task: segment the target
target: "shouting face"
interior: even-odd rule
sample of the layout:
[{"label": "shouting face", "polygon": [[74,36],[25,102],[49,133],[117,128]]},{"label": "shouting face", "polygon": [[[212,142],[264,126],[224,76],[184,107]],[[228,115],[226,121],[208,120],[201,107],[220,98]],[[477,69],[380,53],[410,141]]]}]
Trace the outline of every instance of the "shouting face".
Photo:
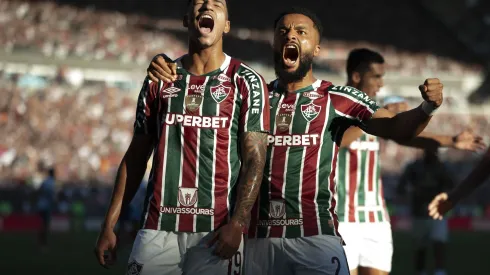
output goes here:
[{"label": "shouting face", "polygon": [[224,33],[228,33],[230,29],[230,23],[228,19],[228,14],[227,5],[225,0],[191,0],[189,4],[188,10],[184,20],[184,26],[188,28],[191,42],[197,43],[200,47],[205,48],[211,47],[221,41]]},{"label": "shouting face", "polygon": [[287,82],[293,82],[298,81],[305,77],[308,72],[312,69],[313,58],[318,56],[320,48],[319,43],[320,38],[319,33],[315,26],[313,21],[307,16],[300,14],[287,14],[280,19],[275,27],[273,48],[274,50],[274,57],[275,71],[278,78]]}]

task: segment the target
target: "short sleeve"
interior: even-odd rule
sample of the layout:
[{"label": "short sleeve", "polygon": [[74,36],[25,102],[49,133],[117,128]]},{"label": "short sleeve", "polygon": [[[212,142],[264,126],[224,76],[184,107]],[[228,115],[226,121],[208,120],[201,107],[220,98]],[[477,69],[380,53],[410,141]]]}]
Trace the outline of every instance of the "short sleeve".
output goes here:
[{"label": "short sleeve", "polygon": [[158,83],[152,81],[147,77],[144,82],[140,91],[137,102],[136,113],[134,125],[134,134],[153,135],[156,131],[156,118],[158,110],[157,102],[156,98],[158,93]]},{"label": "short sleeve", "polygon": [[369,120],[376,111],[380,108],[373,99],[372,99],[363,92],[352,87],[346,86],[332,86],[328,88],[329,92],[329,95],[336,113],[341,116],[356,120],[363,121]]},{"label": "short sleeve", "polygon": [[242,103],[240,108],[239,129],[240,132],[264,132],[268,133],[270,129],[270,115],[269,94],[267,86],[263,77],[247,66],[242,65],[236,74],[238,74],[236,84],[240,94]]}]

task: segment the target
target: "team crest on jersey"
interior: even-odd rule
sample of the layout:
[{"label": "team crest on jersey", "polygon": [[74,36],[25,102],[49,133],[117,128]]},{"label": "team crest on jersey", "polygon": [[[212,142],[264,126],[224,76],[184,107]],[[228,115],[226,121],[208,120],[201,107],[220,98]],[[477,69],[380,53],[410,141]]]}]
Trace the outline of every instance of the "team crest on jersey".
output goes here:
[{"label": "team crest on jersey", "polygon": [[312,103],[308,104],[301,105],[301,110],[304,117],[308,122],[310,122],[316,118],[319,114],[321,110],[321,106],[316,105]]},{"label": "team crest on jersey", "polygon": [[143,264],[138,263],[137,261],[133,260],[128,265],[128,267],[126,275],[137,275],[141,274],[143,268]]},{"label": "team crest on jersey", "polygon": [[271,218],[279,219],[284,218],[284,217],[286,213],[286,209],[285,202],[282,200],[271,200],[269,203],[269,214]]},{"label": "team crest on jersey", "polygon": [[220,103],[224,101],[228,96],[231,90],[231,87],[226,87],[221,83],[217,86],[211,87],[210,91],[211,93],[212,98],[218,103]]},{"label": "team crest on jersey", "polygon": [[185,105],[187,110],[191,112],[198,110],[203,100],[203,96],[199,94],[193,94],[191,95],[187,95],[185,98]]},{"label": "team crest on jersey", "polygon": [[179,200],[180,205],[186,207],[190,207],[196,204],[198,199],[198,188],[187,188],[179,187],[178,202]]},{"label": "team crest on jersey", "polygon": [[283,114],[278,114],[276,117],[276,125],[279,131],[282,132],[286,131],[289,129],[292,119],[292,114],[282,113]]}]

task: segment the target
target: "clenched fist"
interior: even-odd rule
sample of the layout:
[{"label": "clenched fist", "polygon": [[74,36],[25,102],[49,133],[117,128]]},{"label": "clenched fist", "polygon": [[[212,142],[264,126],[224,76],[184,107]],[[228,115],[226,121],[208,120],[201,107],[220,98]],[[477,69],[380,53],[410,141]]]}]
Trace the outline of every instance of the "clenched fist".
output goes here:
[{"label": "clenched fist", "polygon": [[443,100],[443,85],[438,78],[430,78],[425,80],[424,84],[419,86],[419,89],[424,100],[429,103],[435,108],[437,108],[442,104]]}]

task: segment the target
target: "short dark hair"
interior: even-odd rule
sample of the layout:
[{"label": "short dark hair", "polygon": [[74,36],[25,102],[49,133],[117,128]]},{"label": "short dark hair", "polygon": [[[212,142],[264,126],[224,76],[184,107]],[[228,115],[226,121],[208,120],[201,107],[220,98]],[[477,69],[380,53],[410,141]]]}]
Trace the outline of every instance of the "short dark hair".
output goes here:
[{"label": "short dark hair", "polygon": [[279,16],[275,19],[274,24],[274,29],[276,28],[279,21],[280,20],[285,16],[291,14],[300,14],[305,16],[311,19],[313,23],[316,30],[318,31],[320,40],[321,40],[323,33],[323,27],[321,21],[315,13],[305,8],[297,7],[293,7],[279,14]]},{"label": "short dark hair", "polygon": [[358,48],[360,49],[355,49],[350,52],[347,60],[347,64],[346,68],[348,77],[350,78],[353,72],[358,72],[362,74],[369,70],[371,64],[376,63],[382,64],[385,62],[383,57],[380,53],[370,50],[366,48]]}]

